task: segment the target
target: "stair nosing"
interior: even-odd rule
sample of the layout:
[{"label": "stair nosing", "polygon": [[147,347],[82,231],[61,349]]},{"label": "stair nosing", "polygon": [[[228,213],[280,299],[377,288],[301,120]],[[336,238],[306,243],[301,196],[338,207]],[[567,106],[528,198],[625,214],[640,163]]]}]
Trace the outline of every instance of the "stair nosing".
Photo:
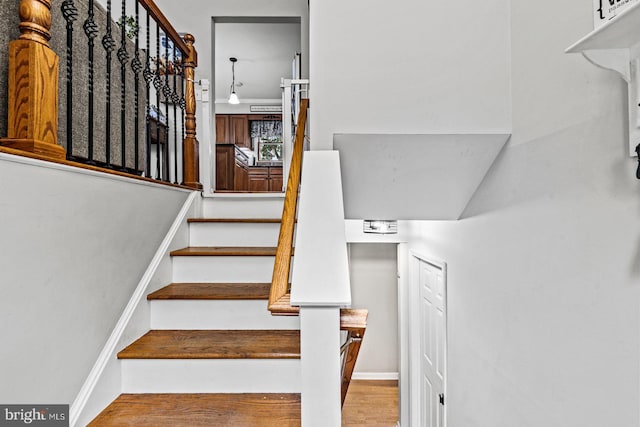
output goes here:
[{"label": "stair nosing", "polygon": [[260,256],[275,256],[277,248],[276,246],[190,246],[170,252],[171,257],[197,256],[237,256],[241,257]]},{"label": "stair nosing", "polygon": [[281,218],[188,218],[187,221],[189,223],[239,223],[262,224],[274,224],[281,223]]},{"label": "stair nosing", "polygon": [[[210,300],[214,301],[223,300],[268,300],[269,294],[270,282],[208,282],[203,283],[191,282],[185,283],[172,283],[147,295],[147,300],[152,301],[191,300]],[[215,288],[224,288],[226,287],[235,287],[242,288],[259,287],[263,288],[260,293],[257,292],[252,294],[230,293],[225,294],[213,295],[216,291]],[[205,292],[199,294],[196,292],[181,294],[170,294],[171,290],[177,289],[181,287],[200,287],[204,291],[209,291],[213,293],[208,295]],[[220,293],[220,289],[216,290]]]},{"label": "stair nosing", "polygon": [[[300,331],[295,329],[257,330],[174,330],[151,330],[133,342],[117,354],[117,358],[122,360],[244,360],[266,359],[270,360],[289,359],[300,359]],[[195,346],[191,348],[180,348],[180,344],[187,343],[190,338],[194,343],[198,338],[203,343],[202,336],[209,335],[208,339],[216,338],[221,350],[211,351],[211,344],[199,349]],[[270,348],[253,352],[249,348],[261,339],[270,336],[276,340],[278,335],[282,336],[280,341],[276,341],[284,349],[273,348],[272,344],[258,343]],[[240,335],[242,341],[232,344],[228,343],[230,335]],[[159,343],[165,338],[164,350],[155,349],[150,347]],[[284,337],[294,341],[289,348],[287,343],[283,342]],[[167,344],[166,341],[174,339]],[[176,345],[172,350],[171,345]]]}]

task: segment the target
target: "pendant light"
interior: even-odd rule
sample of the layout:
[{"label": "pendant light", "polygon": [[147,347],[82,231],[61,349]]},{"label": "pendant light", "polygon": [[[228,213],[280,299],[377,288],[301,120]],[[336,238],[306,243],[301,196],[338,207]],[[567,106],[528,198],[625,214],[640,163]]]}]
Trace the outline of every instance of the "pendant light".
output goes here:
[{"label": "pendant light", "polygon": [[239,104],[239,100],[237,95],[235,91],[235,63],[237,62],[237,58],[233,57],[229,58],[232,64],[232,78],[231,91],[230,96],[228,102],[230,104]]}]

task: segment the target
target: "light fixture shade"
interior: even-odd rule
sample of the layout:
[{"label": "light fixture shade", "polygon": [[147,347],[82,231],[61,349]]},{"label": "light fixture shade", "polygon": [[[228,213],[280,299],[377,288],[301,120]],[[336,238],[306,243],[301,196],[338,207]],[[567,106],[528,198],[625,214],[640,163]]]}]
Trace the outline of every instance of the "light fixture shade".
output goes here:
[{"label": "light fixture shade", "polygon": [[231,92],[228,102],[230,104],[239,104],[240,101],[239,100],[237,95],[234,90],[234,92]]}]

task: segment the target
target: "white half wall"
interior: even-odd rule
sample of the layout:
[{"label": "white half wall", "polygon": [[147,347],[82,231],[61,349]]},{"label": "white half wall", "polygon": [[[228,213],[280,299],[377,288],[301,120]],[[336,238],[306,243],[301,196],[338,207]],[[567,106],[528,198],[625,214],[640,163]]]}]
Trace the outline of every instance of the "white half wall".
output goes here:
[{"label": "white half wall", "polygon": [[0,220],[1,227],[0,250],[0,282],[3,288],[0,303],[0,335],[3,341],[0,351],[0,402],[17,404],[26,402],[71,403],[81,387],[141,277],[179,210],[189,195],[189,191],[115,177],[3,154],[0,158]]}]

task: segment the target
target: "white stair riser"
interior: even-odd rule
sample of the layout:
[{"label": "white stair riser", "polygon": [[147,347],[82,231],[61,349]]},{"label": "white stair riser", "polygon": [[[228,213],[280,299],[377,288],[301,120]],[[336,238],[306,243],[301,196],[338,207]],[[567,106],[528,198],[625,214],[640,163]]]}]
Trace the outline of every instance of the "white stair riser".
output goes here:
[{"label": "white stair riser", "polygon": [[190,223],[189,229],[190,233],[190,246],[277,246],[280,223]]},{"label": "white stair riser", "polygon": [[173,258],[173,282],[177,283],[184,282],[229,282],[233,283],[242,282],[271,282],[274,266],[274,256],[179,256]]},{"label": "white stair riser", "polygon": [[272,316],[267,309],[267,300],[152,300],[151,305],[151,329],[193,329],[197,330],[210,329],[300,329],[299,316]]},{"label": "white stair riser", "polygon": [[282,196],[278,197],[274,196],[267,197],[261,195],[259,196],[220,198],[207,198],[203,200],[203,216],[206,218],[280,218],[282,215],[284,198]]},{"label": "white stair riser", "polygon": [[170,360],[152,359],[124,359],[122,363],[122,393],[299,393],[301,389],[300,359],[220,359],[192,360],[174,359]]}]

